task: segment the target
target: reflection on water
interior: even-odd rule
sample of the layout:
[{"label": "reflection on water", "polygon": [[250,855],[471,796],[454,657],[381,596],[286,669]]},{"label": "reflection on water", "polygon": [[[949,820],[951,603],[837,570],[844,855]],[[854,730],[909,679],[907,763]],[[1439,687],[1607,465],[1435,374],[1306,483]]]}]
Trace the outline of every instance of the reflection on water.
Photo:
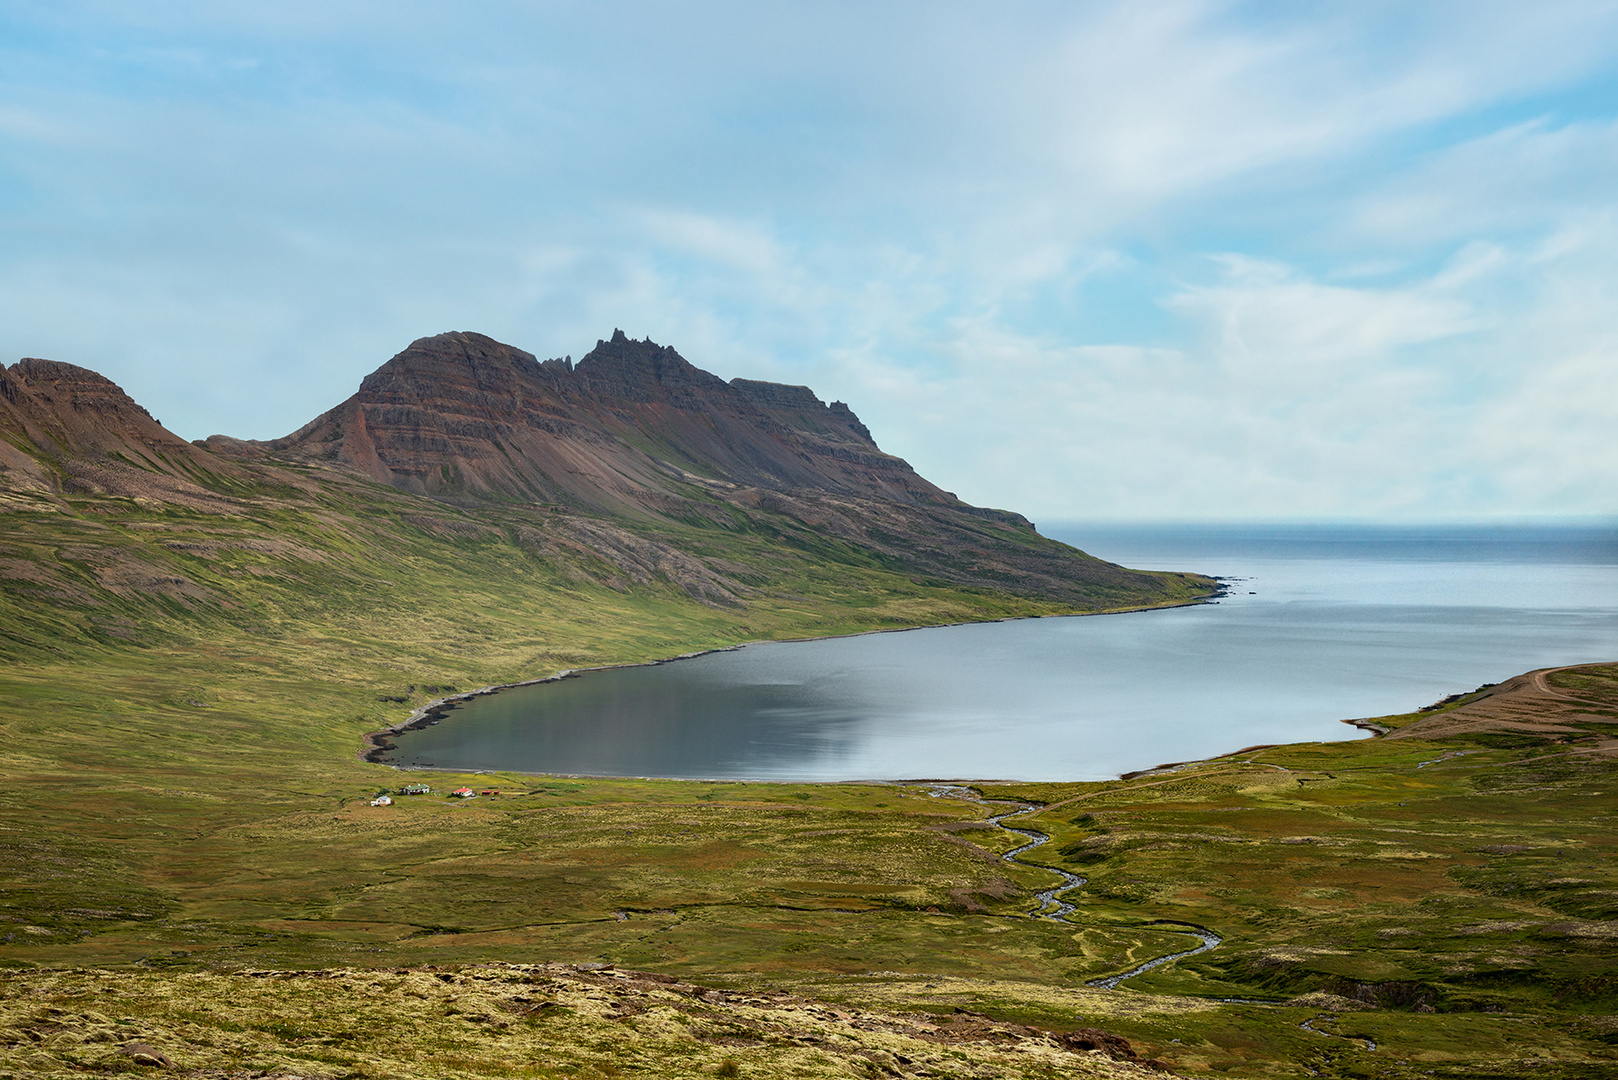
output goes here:
[{"label": "reflection on water", "polygon": [[521,770],[613,775],[702,777],[750,773],[749,762],[818,761],[834,772],[840,762],[854,754],[863,718],[856,701],[844,706],[835,694],[813,685],[777,682],[771,672],[715,671],[711,660],[741,655],[732,652],[663,666],[590,673],[556,683],[514,689],[467,703],[434,729],[404,736],[405,761],[501,763],[501,767]]},{"label": "reflection on water", "polygon": [[1217,605],[1114,616],[1030,620],[801,643],[760,645],[660,666],[604,672],[475,699],[432,728],[402,735],[392,761],[405,765],[601,775],[822,780],[882,778],[1100,779],[1167,761],[1210,756],[1252,744],[1359,737],[1338,719],[1400,712],[1534,667],[1618,658],[1618,534],[1609,529],[1463,530],[1113,529],[1052,534],[1127,565],[1199,570],[1234,578],[1231,595]]}]

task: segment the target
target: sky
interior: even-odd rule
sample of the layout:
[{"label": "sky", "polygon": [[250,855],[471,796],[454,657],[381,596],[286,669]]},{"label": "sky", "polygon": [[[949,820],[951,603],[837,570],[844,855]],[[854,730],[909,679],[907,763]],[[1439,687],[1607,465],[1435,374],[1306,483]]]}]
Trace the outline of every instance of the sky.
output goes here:
[{"label": "sky", "polygon": [[1204,2],[553,2],[0,0],[0,361],[35,355],[100,370],[184,438],[282,436],[349,396],[364,376],[418,336],[478,330],[541,356],[581,356],[616,328],[669,345],[715,374],[801,383],[853,407],[884,447],[962,498],[1043,519],[1457,521],[1618,514],[1618,2],[1230,3]]}]

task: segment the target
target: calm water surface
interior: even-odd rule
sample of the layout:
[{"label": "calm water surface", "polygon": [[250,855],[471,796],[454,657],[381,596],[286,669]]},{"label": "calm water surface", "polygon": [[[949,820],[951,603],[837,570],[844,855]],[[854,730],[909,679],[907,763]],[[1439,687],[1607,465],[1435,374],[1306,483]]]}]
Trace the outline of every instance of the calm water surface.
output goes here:
[{"label": "calm water surface", "polygon": [[651,777],[819,780],[926,778],[1100,779],[1164,762],[1212,756],[1252,744],[1362,737],[1340,719],[1402,712],[1536,667],[1618,659],[1618,528],[1431,529],[1057,526],[1044,531],[1106,559],[1137,567],[1202,571],[1231,579],[1230,594],[1217,604],[1147,613],[1015,621],[802,643],[766,644],[655,667],[604,672],[475,699],[430,728],[402,735],[392,761],[401,765]]}]

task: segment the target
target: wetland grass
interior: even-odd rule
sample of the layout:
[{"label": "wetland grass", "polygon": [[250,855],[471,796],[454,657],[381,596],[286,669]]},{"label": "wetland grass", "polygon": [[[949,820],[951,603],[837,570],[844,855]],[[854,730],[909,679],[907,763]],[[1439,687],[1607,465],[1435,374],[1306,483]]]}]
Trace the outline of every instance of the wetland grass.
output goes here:
[{"label": "wetland grass", "polygon": [[[596,664],[647,660],[737,642],[1055,611],[1053,604],[913,582],[876,566],[814,558],[740,532],[701,540],[757,570],[745,608],[704,606],[665,582],[627,587],[577,561],[527,552],[500,524],[411,525],[406,496],[362,484],[233,516],[101,501],[5,514],[0,690],[0,1076],[90,1076],[138,1068],[118,1048],[145,1039],[194,1075],[402,1076],[789,1075],[1065,1076],[1131,1074],[1135,1067],[1037,1033],[1102,1027],[1185,1076],[1599,1076],[1618,1068],[1618,877],[1612,857],[1618,776],[1605,748],[1618,707],[1618,669],[1594,666],[1549,677],[1582,705],[1541,732],[1468,721],[1475,700],[1385,722],[1395,735],[1365,742],[1274,747],[1113,783],[982,785],[980,794],[1042,804],[1017,822],[1053,837],[1027,856],[1086,876],[1070,925],[1025,917],[1051,873],[999,857],[1023,841],[984,822],[994,808],[901,785],[718,783],[431,774],[436,792],[463,784],[502,793],[463,802],[436,794],[368,805],[408,776],[359,759],[362,738],[442,693]],[[1173,923],[1207,926],[1224,945],[1102,991],[1084,984],[1182,946]],[[590,963],[658,974],[619,986]]]}]

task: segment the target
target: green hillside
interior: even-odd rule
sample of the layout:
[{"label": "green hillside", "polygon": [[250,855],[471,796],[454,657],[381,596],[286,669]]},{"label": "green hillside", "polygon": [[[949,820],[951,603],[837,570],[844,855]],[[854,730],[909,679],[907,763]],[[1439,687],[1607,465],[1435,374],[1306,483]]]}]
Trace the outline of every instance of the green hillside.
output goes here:
[{"label": "green hillside", "polygon": [[[365,737],[443,694],[598,664],[642,661],[743,641],[1197,601],[1214,583],[1195,575],[1124,572],[1041,537],[1013,514],[905,511],[913,532],[878,547],[812,525],[825,493],[747,501],[689,491],[678,514],[601,515],[511,501],[451,507],[326,464],[187,451],[137,431],[147,452],[71,458],[12,434],[0,528],[0,1077],[85,1076],[144,1069],[126,1048],[145,1041],[184,1075],[221,1077],[788,1076],[1056,1077],[1141,1075],[1139,1060],[1192,1077],[1610,1076],[1618,1056],[1612,856],[1618,668],[1597,667],[1525,677],[1426,713],[1383,720],[1391,735],[1368,742],[1271,748],[1125,781],[935,789],[913,784],[755,784],[431,774],[437,793],[373,808],[369,798],[406,777],[361,758]],[[1028,917],[1050,864],[1086,876],[1068,923]],[[1101,989],[1089,983],[1187,948],[1189,926],[1217,933],[1220,946]],[[1020,803],[1051,842],[1008,863],[1021,838],[985,820]],[[1004,580],[927,572],[975,550],[995,566],[1047,568]],[[1040,575],[1055,565],[1088,566],[1055,597],[1038,594]],[[441,794],[461,782],[498,793],[464,803]]]}]

